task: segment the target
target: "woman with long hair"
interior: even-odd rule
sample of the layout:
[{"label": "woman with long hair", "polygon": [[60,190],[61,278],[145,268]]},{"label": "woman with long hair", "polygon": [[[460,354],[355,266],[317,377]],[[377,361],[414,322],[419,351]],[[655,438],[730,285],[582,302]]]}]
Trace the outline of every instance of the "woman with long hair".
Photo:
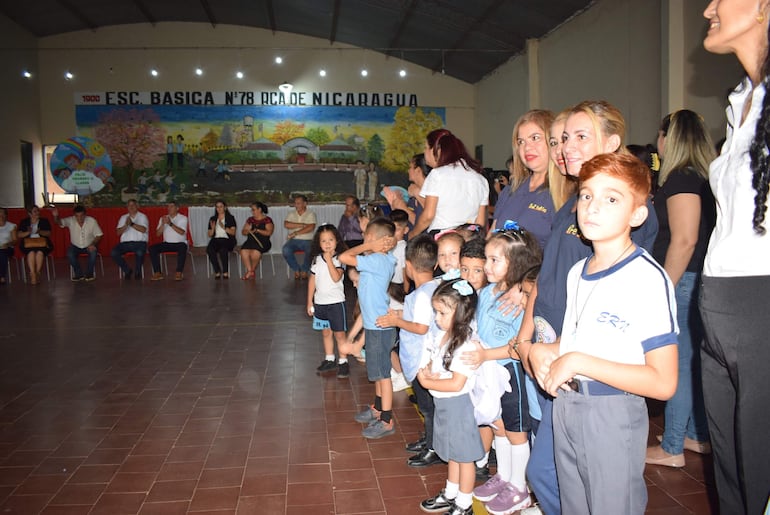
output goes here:
[{"label": "woman with long hair", "polygon": [[663,160],[658,179],[659,185],[653,201],[659,224],[659,230],[653,249],[653,256],[665,269],[674,285],[679,329],[678,342],[678,385],[674,395],[665,405],[665,426],[660,445],[647,449],[646,463],[682,468],[685,463],[683,449],[704,453],[710,449],[701,386],[699,348],[703,336],[702,323],[697,311],[698,278],[701,272],[709,235],[714,226],[715,212],[714,200],[708,185],[708,166],[715,156],[714,147],[703,119],[692,110],[681,110],[665,116],[659,130],[658,151]]},{"label": "woman with long hair", "polygon": [[766,429],[770,423],[766,378],[770,352],[767,337],[770,332],[770,318],[767,313],[770,284],[770,236],[767,232],[767,200],[770,181],[770,98],[767,94],[770,60],[768,52],[770,8],[767,1],[711,0],[704,13],[710,24],[703,45],[710,53],[735,54],[747,76],[729,97],[726,138],[721,154],[710,166],[709,181],[717,203],[717,217],[704,262],[700,300],[700,308],[706,334],[701,355],[704,395],[714,459],[715,475],[721,514],[762,513],[768,501],[768,479],[770,475],[770,460],[767,452]]},{"label": "woman with long hair", "polygon": [[215,211],[213,216],[209,219],[208,230],[207,232],[210,239],[206,251],[213,269],[215,279],[229,279],[229,253],[234,249],[236,242],[235,236],[236,224],[235,218],[229,211],[226,204],[222,199],[215,202]]},{"label": "woman with long hair", "polygon": [[245,280],[255,279],[255,271],[261,260],[263,255],[267,253],[271,248],[271,243],[270,239],[274,230],[274,224],[271,218],[267,216],[268,208],[264,203],[257,201],[251,203],[250,207],[252,215],[246,220],[241,232],[246,238],[240,249],[240,255],[247,273],[241,278]]},{"label": "woman with long hair", "polygon": [[410,239],[426,230],[434,232],[457,227],[465,223],[474,223],[486,227],[486,216],[489,199],[489,184],[482,174],[481,164],[469,155],[463,143],[447,129],[437,129],[428,134],[425,144],[425,158],[428,165],[432,167],[431,173],[427,176],[419,195],[424,198],[424,209],[415,226],[409,234]]},{"label": "woman with long hair", "polygon": [[499,194],[495,208],[494,219],[491,229],[502,226],[506,220],[514,220],[535,236],[540,246],[544,246],[551,229],[554,214],[563,203],[562,199],[551,192],[551,181],[555,179],[554,192],[559,191],[563,180],[562,176],[551,162],[548,141],[549,130],[554,120],[554,114],[545,110],[533,110],[524,114],[517,121],[512,134],[513,161],[509,183]]}]

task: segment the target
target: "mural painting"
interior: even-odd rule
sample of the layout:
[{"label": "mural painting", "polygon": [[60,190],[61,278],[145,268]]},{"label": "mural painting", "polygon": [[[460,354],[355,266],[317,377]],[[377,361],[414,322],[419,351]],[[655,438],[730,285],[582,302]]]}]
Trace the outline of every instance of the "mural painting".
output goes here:
[{"label": "mural painting", "polygon": [[112,161],[111,185],[89,196],[89,203],[100,206],[121,205],[129,198],[137,198],[144,204],[159,204],[175,198],[186,205],[208,205],[217,197],[235,205],[247,203],[256,198],[269,203],[285,203],[293,193],[304,193],[314,202],[334,202],[356,192],[354,173],[358,162],[373,163],[378,173],[376,196],[384,185],[406,186],[408,163],[413,154],[422,152],[425,134],[445,123],[445,108],[395,106],[210,105],[76,105],[76,119],[79,136],[93,138],[103,145]]}]

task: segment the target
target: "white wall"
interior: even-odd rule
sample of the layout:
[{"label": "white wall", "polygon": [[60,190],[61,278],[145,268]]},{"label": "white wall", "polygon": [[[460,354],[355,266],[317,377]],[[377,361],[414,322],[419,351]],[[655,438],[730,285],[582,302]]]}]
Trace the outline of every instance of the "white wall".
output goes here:
[{"label": "white wall", "polygon": [[[39,81],[36,45],[36,38],[6,18],[0,15],[0,60],[3,64],[0,74],[0,105],[2,116],[0,127],[0,206],[9,207],[23,207],[22,177],[20,145],[21,140],[33,143],[34,168],[39,170],[42,165],[42,154],[40,142],[40,118]],[[25,79],[20,75],[25,68],[34,74],[33,80]],[[36,183],[36,191],[43,192],[42,179]],[[38,203],[42,202],[42,197],[38,194],[34,200]]]}]

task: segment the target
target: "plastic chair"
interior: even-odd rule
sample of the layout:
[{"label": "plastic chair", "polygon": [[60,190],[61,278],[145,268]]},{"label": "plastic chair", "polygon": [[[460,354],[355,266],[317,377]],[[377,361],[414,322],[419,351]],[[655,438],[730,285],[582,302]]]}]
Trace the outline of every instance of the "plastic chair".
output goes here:
[{"label": "plastic chair", "polygon": [[[171,251],[169,252],[160,252],[161,262],[161,271],[167,275],[169,274],[167,259],[166,255],[176,255],[178,252]],[[190,245],[188,243],[187,252],[187,259],[190,263],[193,271],[193,275],[197,275],[197,272],[193,254],[192,254]]]},{"label": "plastic chair", "polygon": [[[56,273],[54,257],[50,254],[45,256],[44,261],[48,282],[49,280],[50,282],[53,275],[53,279],[56,279]],[[21,278],[23,282],[27,283],[26,268],[26,255],[21,258],[16,258],[21,267]]]},{"label": "plastic chair", "polygon": [[[301,250],[298,250],[294,252],[296,258],[298,256],[296,255],[301,255],[302,259],[304,260],[305,251]],[[287,278],[291,278],[291,270],[287,262],[286,270],[287,274]],[[299,258],[298,261],[299,263]]]},{"label": "plastic chair", "polygon": [[[241,257],[240,256],[239,248],[235,247],[232,251],[228,252],[228,262],[231,255],[235,253],[236,259],[236,268],[238,271],[238,276],[240,277],[242,269]],[[214,273],[212,265],[206,254],[207,272],[207,278],[210,278],[211,274]],[[228,269],[232,270],[232,267],[228,266]]]},{"label": "plastic chair", "polygon": [[[104,277],[105,276],[103,258],[101,254],[97,252],[97,256],[99,264],[101,269],[102,277]],[[76,276],[74,274],[74,270],[71,265],[69,268],[70,270],[70,279],[72,279]],[[78,258],[80,257],[79,255]]]},{"label": "plastic chair", "polygon": [[[128,257],[135,257],[135,252],[130,251],[123,254],[123,258],[127,260]],[[117,269],[118,277],[119,280],[123,278],[122,271],[119,266]],[[142,279],[144,279],[145,275],[144,267],[144,263],[143,262],[141,271],[142,275]],[[135,269],[133,273],[136,273]],[[135,263],[135,258],[134,261]]]},{"label": "plastic chair", "polygon": [[259,264],[259,275],[261,280],[263,277],[263,263],[268,256],[270,257],[272,273],[273,276],[275,276],[274,253],[269,253],[265,254],[262,254]]}]

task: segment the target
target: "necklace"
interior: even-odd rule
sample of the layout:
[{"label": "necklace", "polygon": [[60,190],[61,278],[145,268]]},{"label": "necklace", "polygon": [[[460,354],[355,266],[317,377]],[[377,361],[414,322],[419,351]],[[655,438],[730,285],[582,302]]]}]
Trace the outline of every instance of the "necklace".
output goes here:
[{"label": "necklace", "polygon": [[[588,293],[584,302],[583,302],[582,306],[578,311],[579,293],[579,289],[582,281],[579,277],[576,289],[575,298],[575,310],[576,314],[575,329],[576,332],[580,321],[592,295],[598,286],[602,279],[608,275],[608,271],[621,260],[628,250],[635,244],[631,241],[611,264],[606,269],[602,271],[602,275],[597,279],[592,288]],[[591,259],[593,259],[592,255]],[[588,265],[587,261],[586,265]]]}]

